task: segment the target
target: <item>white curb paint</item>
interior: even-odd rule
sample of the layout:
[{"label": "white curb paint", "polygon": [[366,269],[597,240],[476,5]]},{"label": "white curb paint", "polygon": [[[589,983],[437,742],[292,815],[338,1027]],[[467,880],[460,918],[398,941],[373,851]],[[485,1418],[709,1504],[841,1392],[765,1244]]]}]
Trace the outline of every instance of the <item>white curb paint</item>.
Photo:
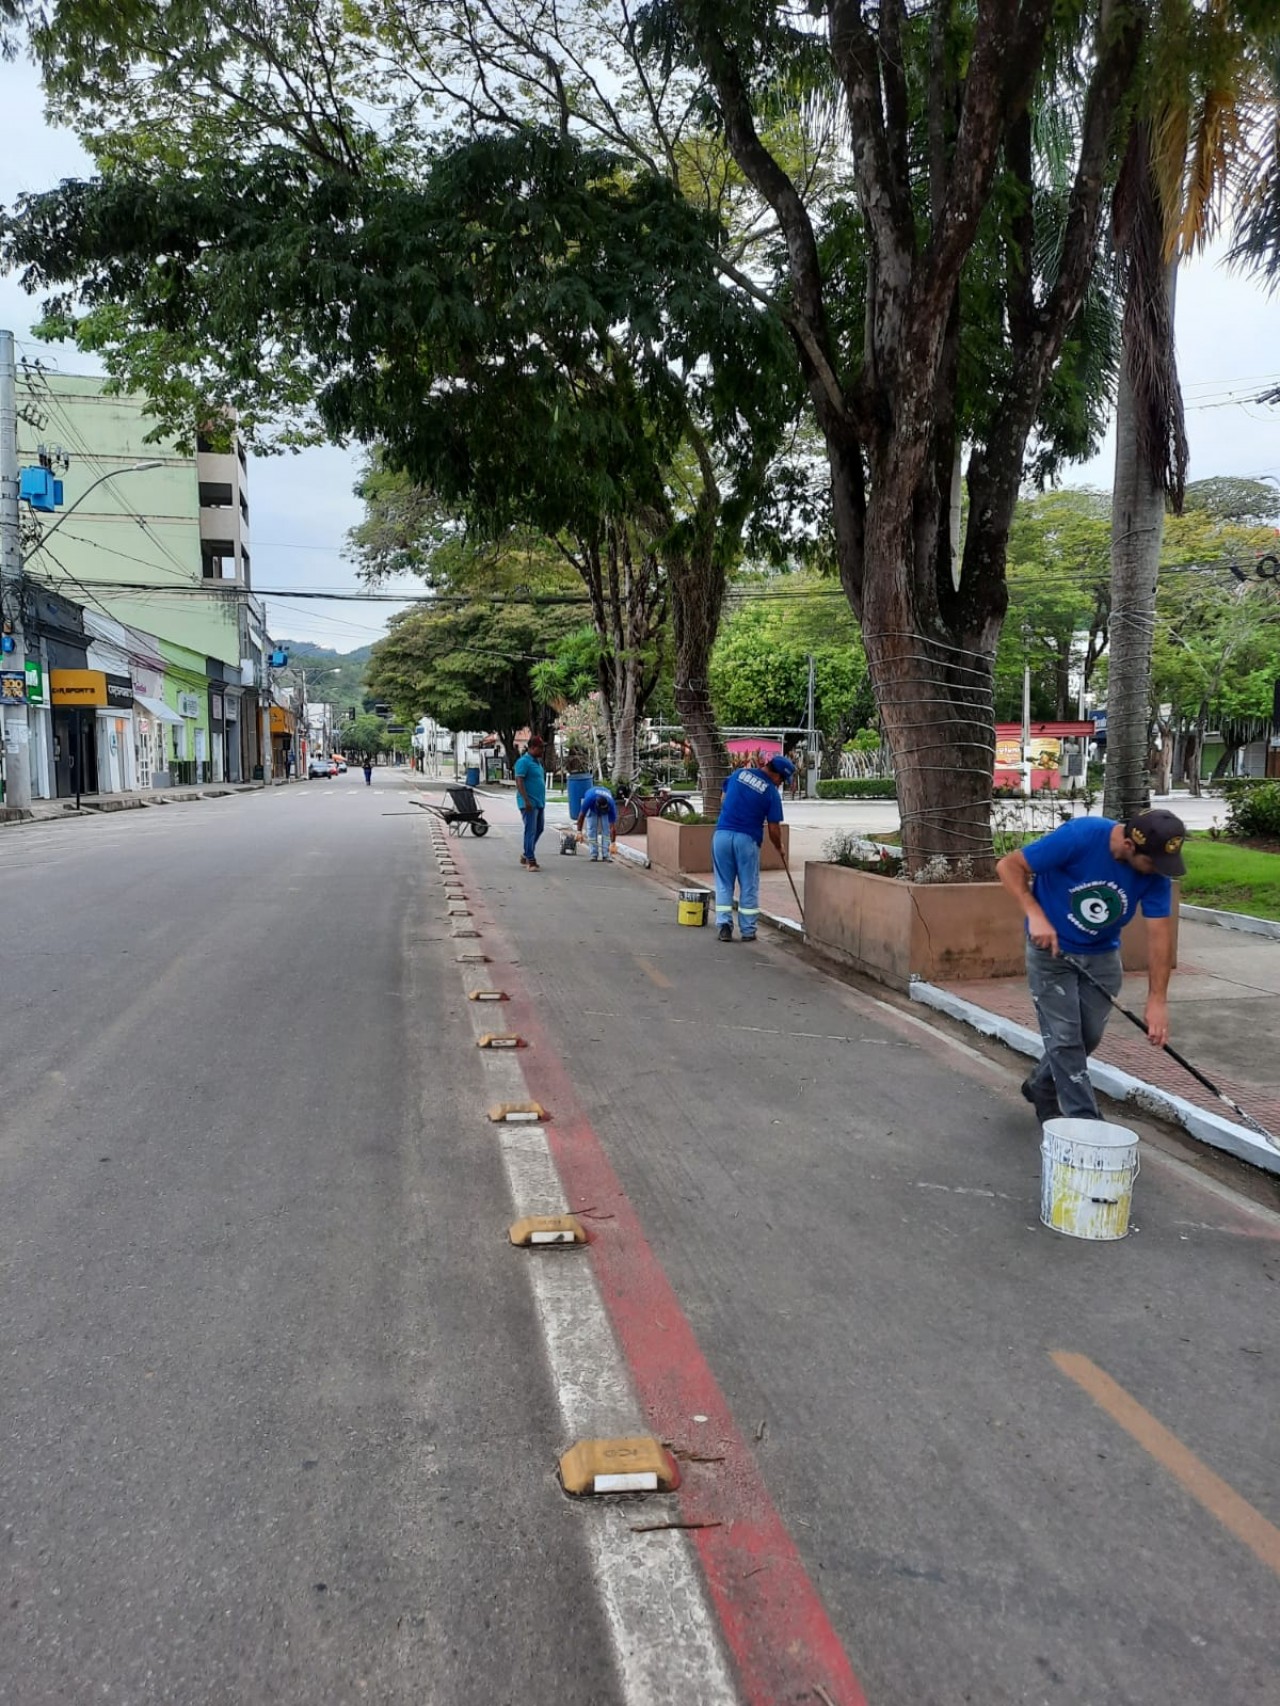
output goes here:
[{"label": "white curb paint", "polygon": [[1180,907],[1180,916],[1191,921],[1259,936],[1280,941],[1280,922],[1237,913],[1182,903]]},{"label": "white curb paint", "polygon": [[[1142,1110],[1178,1124],[1202,1142],[1233,1155],[1271,1173],[1280,1174],[1280,1153],[1257,1134],[1115,1067],[1090,1060],[1090,1078],[1095,1087],[1120,1102],[1132,1102]],[[1014,1021],[988,1011],[945,990],[921,980],[911,980],[910,997],[964,1023],[985,1035],[994,1037],[1019,1052],[1038,1060],[1044,1052],[1039,1034]]]},{"label": "white curb paint", "polygon": [[[636,1535],[630,1527],[639,1506],[583,1500],[580,1512],[626,1706],[667,1706],[682,1700],[703,1706],[738,1706],[739,1698],[721,1648],[717,1624],[707,1602],[701,1572],[687,1535],[676,1530]],[[567,1443],[580,1439],[649,1433],[597,1287],[589,1259],[578,1255],[525,1256]],[[498,1135],[516,1218],[566,1212],[565,1194],[542,1126],[488,1127]],[[531,1099],[517,1054],[481,1052],[488,1088],[499,1102]],[[459,966],[465,991],[489,986],[481,968]],[[487,1020],[482,1003],[467,1001],[474,1032],[481,1036]]]}]

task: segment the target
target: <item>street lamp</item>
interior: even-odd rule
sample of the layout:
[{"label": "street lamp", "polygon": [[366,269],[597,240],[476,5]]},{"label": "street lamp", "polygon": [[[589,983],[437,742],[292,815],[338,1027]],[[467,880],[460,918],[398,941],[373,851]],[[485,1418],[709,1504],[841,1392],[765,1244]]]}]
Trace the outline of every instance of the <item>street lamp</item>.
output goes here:
[{"label": "street lamp", "polygon": [[163,465],[160,460],[151,460],[108,471],[90,483],[75,501],[60,515],[47,532],[43,533],[28,556],[43,548],[51,536],[80,505],[94,489],[106,481],[124,474],[153,470]]}]

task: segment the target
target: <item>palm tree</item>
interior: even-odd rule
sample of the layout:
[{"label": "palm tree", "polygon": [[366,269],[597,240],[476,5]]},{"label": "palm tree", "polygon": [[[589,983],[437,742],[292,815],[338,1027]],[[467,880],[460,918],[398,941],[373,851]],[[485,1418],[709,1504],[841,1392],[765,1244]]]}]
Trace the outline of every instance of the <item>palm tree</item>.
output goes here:
[{"label": "palm tree", "polygon": [[1180,513],[1187,472],[1188,455],[1174,341],[1176,281],[1180,258],[1203,247],[1216,232],[1223,200],[1237,197],[1260,161],[1254,139],[1277,80],[1268,74],[1267,30],[1272,35],[1271,72],[1275,73],[1274,22],[1263,26],[1263,0],[1161,0],[1159,26],[1149,43],[1146,112],[1132,131],[1113,199],[1113,234],[1123,271],[1126,302],[1118,395],[1116,469],[1113,489],[1108,744],[1104,811],[1121,821],[1148,803],[1148,737],[1151,720],[1150,685],[1157,581],[1166,501]]}]

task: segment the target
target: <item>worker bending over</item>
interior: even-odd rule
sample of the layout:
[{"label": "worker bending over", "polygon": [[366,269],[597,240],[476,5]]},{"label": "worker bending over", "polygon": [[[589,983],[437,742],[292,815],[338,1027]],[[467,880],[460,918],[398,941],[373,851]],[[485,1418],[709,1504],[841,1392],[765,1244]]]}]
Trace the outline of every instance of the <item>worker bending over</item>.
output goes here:
[{"label": "worker bending over", "polygon": [[782,855],[781,825],[783,813],[780,790],[789,784],[796,768],[787,757],[780,755],[768,759],[763,767],[748,767],[732,771],[726,783],[712,844],[716,891],[716,908],[719,942],[733,941],[732,919],[735,884],[738,892],[739,931],[743,942],[756,939],[759,911],[759,885],[761,850],[766,826],[772,843]]},{"label": "worker bending over", "polygon": [[1021,1089],[1041,1123],[1057,1116],[1100,1119],[1088,1068],[1088,1056],[1099,1046],[1110,1012],[1110,1000],[1079,973],[1082,966],[1111,997],[1119,993],[1122,982],[1120,931],[1141,905],[1147,923],[1148,991],[1145,1019],[1151,1044],[1163,1047],[1169,1035],[1167,992],[1173,957],[1172,878],[1185,873],[1182,848],[1186,833],[1182,820],[1164,809],[1139,813],[1123,824],[1106,818],[1079,817],[1001,859],[996,868],[1001,882],[1018,900],[1026,916],[1026,969],[1046,1052]]},{"label": "worker bending over", "polygon": [[[610,862],[612,850],[616,849],[618,812],[614,798],[608,787],[594,785],[584,797],[577,821],[577,833],[582,836],[585,824],[589,826],[588,839],[591,847],[590,858],[593,863],[599,860]],[[608,828],[608,849],[605,842],[605,826],[607,822]]]}]

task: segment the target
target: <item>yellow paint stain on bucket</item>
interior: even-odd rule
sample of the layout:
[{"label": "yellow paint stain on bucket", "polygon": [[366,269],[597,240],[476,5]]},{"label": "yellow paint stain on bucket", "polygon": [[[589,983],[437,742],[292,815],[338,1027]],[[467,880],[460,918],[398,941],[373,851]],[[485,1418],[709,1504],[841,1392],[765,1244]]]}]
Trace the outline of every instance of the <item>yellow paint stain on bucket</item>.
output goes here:
[{"label": "yellow paint stain on bucket", "polygon": [[1139,1171],[1139,1138],[1132,1130],[1102,1121],[1058,1117],[1045,1123],[1041,1147],[1042,1167],[1041,1222],[1068,1236],[1094,1240],[1116,1240],[1127,1236],[1133,1185]]}]

